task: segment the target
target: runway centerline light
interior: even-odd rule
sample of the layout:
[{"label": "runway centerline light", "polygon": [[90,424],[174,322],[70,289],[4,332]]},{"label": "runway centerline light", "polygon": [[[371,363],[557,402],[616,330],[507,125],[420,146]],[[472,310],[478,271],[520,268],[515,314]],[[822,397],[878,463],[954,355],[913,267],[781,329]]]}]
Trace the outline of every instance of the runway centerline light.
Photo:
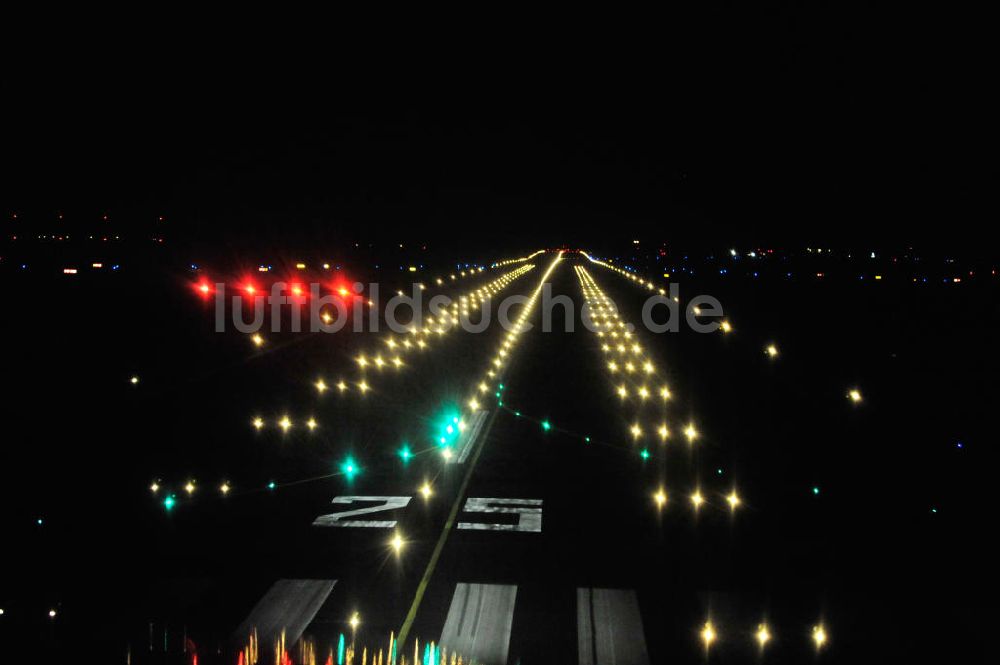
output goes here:
[{"label": "runway centerline light", "polygon": [[707,621],[702,628],[700,635],[706,649],[710,648],[717,638],[717,634],[711,621]]},{"label": "runway centerline light", "polygon": [[758,627],[758,629],[755,634],[755,638],[762,649],[771,638],[771,636],[767,626],[765,623],[761,623]]},{"label": "runway centerline light", "polygon": [[690,441],[694,441],[698,437],[698,433],[696,429],[693,424],[689,424],[684,430],[685,437]]},{"label": "runway centerline light", "polygon": [[359,471],[352,457],[348,457],[341,465],[341,469],[342,473],[350,479]]}]

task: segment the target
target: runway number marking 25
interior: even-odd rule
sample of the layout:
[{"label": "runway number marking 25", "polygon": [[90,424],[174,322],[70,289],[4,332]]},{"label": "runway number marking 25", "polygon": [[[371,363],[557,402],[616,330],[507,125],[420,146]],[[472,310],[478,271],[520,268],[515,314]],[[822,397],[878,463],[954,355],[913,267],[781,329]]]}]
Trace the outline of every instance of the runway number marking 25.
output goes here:
[{"label": "runway number marking 25", "polygon": [[352,504],[358,502],[379,502],[382,504],[318,516],[313,522],[313,526],[344,527],[393,528],[397,525],[397,520],[353,520],[343,521],[347,518],[404,508],[408,505],[412,497],[404,496],[338,496],[331,501],[335,504]]},{"label": "runway number marking 25", "polygon": [[542,499],[483,498],[468,498],[464,508],[465,513],[475,513],[515,514],[519,517],[515,524],[503,523],[497,524],[493,523],[461,522],[457,524],[457,529],[532,532],[542,532]]},{"label": "runway number marking 25", "polygon": [[[457,529],[540,533],[542,528],[542,499],[492,498],[481,498],[471,497],[466,500],[463,512],[485,514],[508,514],[517,515],[516,523],[458,522]],[[377,513],[406,508],[413,497],[406,496],[338,496],[331,501],[335,504],[348,505],[359,503],[376,503],[377,505],[356,508],[319,516],[313,521],[313,526],[330,527],[371,528],[394,528],[397,524],[397,520],[380,519],[350,519]]]}]

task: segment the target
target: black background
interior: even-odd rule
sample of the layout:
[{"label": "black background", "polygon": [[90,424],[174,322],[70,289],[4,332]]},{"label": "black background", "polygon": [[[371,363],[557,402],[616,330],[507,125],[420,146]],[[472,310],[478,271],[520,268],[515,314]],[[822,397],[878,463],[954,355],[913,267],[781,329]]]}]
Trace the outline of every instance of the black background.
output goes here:
[{"label": "black background", "polygon": [[108,213],[133,225],[162,214],[171,221],[174,242],[327,241],[336,232],[346,241],[390,235],[447,244],[474,227],[477,238],[513,247],[525,233],[549,243],[592,243],[612,229],[640,229],[675,240],[725,237],[733,242],[768,244],[807,242],[917,243],[974,248],[987,205],[985,59],[974,16],[879,6],[811,7],[784,3],[739,9],[665,13],[654,20],[608,21],[599,29],[567,24],[548,32],[540,15],[505,33],[503,16],[494,25],[472,24],[441,39],[415,29],[367,37],[379,24],[342,21],[324,38],[277,28],[266,34],[154,34],[54,33],[42,40],[9,46],[10,66],[4,81],[4,208],[45,225],[59,211],[83,221]]},{"label": "black background", "polygon": [[[377,38],[346,39],[361,24],[340,20],[321,38],[277,27],[260,33],[205,27],[194,45],[183,32],[90,32],[83,26],[7,42],[3,95],[3,269],[16,258],[53,262],[75,250],[23,242],[39,234],[92,232],[106,213],[123,239],[128,281],[99,277],[67,287],[60,277],[1,273],[15,295],[6,317],[4,374],[9,380],[3,498],[9,531],[3,602],[31,612],[13,631],[31,645],[74,653],[92,640],[120,654],[123,636],[141,635],[146,619],[200,622],[213,637],[224,633],[260,589],[221,576],[226,557],[186,560],[187,544],[240,537],[238,526],[216,534],[216,514],[190,511],[174,532],[156,506],[134,502],[155,474],[224,473],[240,441],[207,456],[197,430],[205,423],[223,432],[261,402],[269,409],[311,364],[309,352],[268,365],[249,382],[245,348],[208,334],[208,321],[191,304],[183,267],[192,259],[235,272],[267,256],[298,257],[315,250],[342,260],[369,245],[359,275],[400,243],[429,248],[428,263],[502,257],[544,244],[620,249],[634,238],[712,251],[735,246],[905,248],[992,258],[982,230],[993,215],[987,141],[989,83],[975,16],[872,7],[805,8],[792,4],[642,19],[583,29],[571,15],[551,27],[520,17],[515,26],[465,22],[445,41],[411,26],[404,41],[375,21],[362,24]],[[755,563],[791,562],[799,577],[774,584],[785,614],[806,626],[826,599],[851,663],[867,654],[978,651],[981,637],[972,598],[988,557],[979,533],[988,522],[988,483],[996,289],[912,291],[899,284],[876,295],[848,281],[818,288],[773,283],[703,286],[756,313],[736,312],[746,344],[740,352],[698,340],[695,354],[670,359],[729,434],[756,419],[782,445],[746,453],[745,469],[778,469],[773,502],[821,483],[822,507],[788,501],[787,516],[803,533],[787,534],[779,520],[754,533]],[[756,353],[769,334],[778,338],[795,371],[775,379]],[[571,419],[575,408],[526,376],[523,400]],[[148,272],[134,270],[152,235],[167,238],[165,259]],[[247,597],[191,596],[192,578],[236,587]],[[701,614],[678,612],[676,634],[654,639],[670,654]],[[841,390],[861,377],[872,410],[849,411]],[[67,626],[55,641],[40,611],[59,602]],[[756,586],[754,566],[742,563],[727,590]],[[155,388],[136,397],[123,381],[134,371]],[[318,460],[268,450],[281,463],[309,468]],[[804,431],[819,439],[817,448],[794,449]],[[942,525],[927,513],[932,504],[948,516]],[[415,381],[456,376],[442,368]],[[343,453],[331,443],[320,463]],[[27,36],[11,21],[10,37]],[[38,513],[52,526],[35,529]],[[958,458],[959,439],[972,454]]]}]

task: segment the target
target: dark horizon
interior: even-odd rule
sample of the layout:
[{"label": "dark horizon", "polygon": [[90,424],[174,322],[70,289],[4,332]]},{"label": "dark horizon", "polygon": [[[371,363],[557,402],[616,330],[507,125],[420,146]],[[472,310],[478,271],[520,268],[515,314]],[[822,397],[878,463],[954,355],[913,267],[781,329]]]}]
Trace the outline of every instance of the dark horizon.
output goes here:
[{"label": "dark horizon", "polygon": [[603,95],[587,88],[565,97],[553,91],[526,103],[472,95],[436,97],[434,105],[399,105],[391,96],[365,97],[355,106],[340,103],[348,93],[284,99],[279,92],[262,101],[245,88],[233,91],[180,86],[120,88],[113,80],[3,86],[12,104],[4,152],[4,184],[0,207],[5,218],[54,219],[59,212],[74,218],[168,219],[178,236],[209,245],[239,241],[240,235],[305,243],[378,234],[451,243],[470,232],[503,248],[520,247],[526,234],[548,243],[592,243],[596,238],[635,235],[699,244],[709,241],[755,245],[929,246],[973,250],[981,248],[979,226],[993,205],[977,159],[980,109],[967,89],[944,100],[925,88],[945,75],[942,67],[897,76],[888,87],[872,62],[816,62],[807,51],[757,80],[725,78],[730,87],[685,78],[671,94],[633,88],[623,82]]}]

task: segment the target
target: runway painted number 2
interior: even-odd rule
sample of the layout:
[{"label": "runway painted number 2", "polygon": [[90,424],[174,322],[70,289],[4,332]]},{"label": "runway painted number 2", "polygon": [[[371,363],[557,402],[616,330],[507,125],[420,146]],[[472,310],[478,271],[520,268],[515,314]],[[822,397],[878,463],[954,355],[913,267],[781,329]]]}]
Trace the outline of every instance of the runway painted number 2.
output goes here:
[{"label": "runway painted number 2", "polygon": [[[466,500],[463,513],[516,515],[516,520],[512,523],[508,521],[500,523],[476,522],[458,522],[457,529],[540,533],[542,529],[542,499],[492,498],[479,498],[471,497]],[[313,526],[330,527],[373,528],[394,528],[398,520],[361,518],[376,513],[401,509],[407,507],[412,497],[404,496],[338,496],[331,501],[335,504],[348,505],[360,503],[374,504],[319,516],[313,521]]]},{"label": "runway painted number 2", "polygon": [[333,504],[351,504],[359,502],[376,502],[380,504],[318,516],[313,522],[313,526],[343,527],[393,528],[397,524],[396,520],[345,519],[402,508],[406,508],[412,497],[402,496],[340,496],[333,499]]},{"label": "runway painted number 2", "polygon": [[471,513],[514,514],[518,516],[516,523],[498,523],[461,522],[457,524],[457,529],[531,532],[542,532],[542,499],[483,498],[470,498],[466,501],[464,512]]}]

